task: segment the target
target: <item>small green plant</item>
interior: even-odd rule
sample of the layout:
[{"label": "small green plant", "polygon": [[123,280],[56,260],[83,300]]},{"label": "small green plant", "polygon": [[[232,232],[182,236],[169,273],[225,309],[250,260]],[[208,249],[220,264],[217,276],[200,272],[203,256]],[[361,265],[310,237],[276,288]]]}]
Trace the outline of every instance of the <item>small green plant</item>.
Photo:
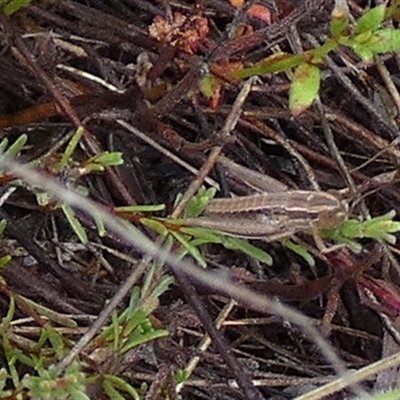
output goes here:
[{"label": "small green plant", "polygon": [[[84,128],[78,128],[72,137],[64,152],[61,156],[59,161],[47,166],[53,175],[60,176],[68,185],[73,186],[82,194],[87,195],[87,189],[78,184],[78,180],[85,175],[97,172],[103,172],[107,167],[121,165],[123,162],[122,154],[118,152],[110,152],[106,151],[84,161],[78,162],[74,160],[73,155],[81,139],[84,132]],[[82,243],[87,243],[88,240],[85,228],[81,224],[73,209],[68,205],[61,202],[56,202],[44,193],[37,193],[38,202],[43,206],[50,206],[54,209],[60,207],[71,227]],[[99,235],[105,234],[102,224],[98,224]],[[44,160],[45,164],[47,160]]]},{"label": "small green plant", "polygon": [[[78,128],[74,133],[66,148],[63,153],[30,161],[28,165],[35,166],[40,168],[50,175],[59,179],[69,186],[73,188],[83,195],[87,195],[88,191],[85,187],[79,184],[79,179],[86,175],[94,173],[103,172],[107,167],[121,165],[123,161],[121,152],[110,152],[106,151],[82,161],[76,161],[73,156],[82,137],[84,131],[83,128]],[[53,210],[61,209],[65,216],[71,227],[82,243],[87,243],[88,239],[86,231],[73,209],[67,204],[55,200],[45,192],[35,188],[27,187],[34,194],[39,205],[45,208]],[[28,139],[27,135],[23,134],[15,142],[10,145],[7,137],[0,142],[0,154],[7,158],[11,158],[18,159],[19,156]],[[13,176],[0,171],[0,179],[14,186],[27,186],[20,180],[14,179]],[[105,231],[101,221],[96,221],[98,226],[98,231],[101,236],[105,234]]]},{"label": "small green plant", "polygon": [[143,288],[135,287],[132,292],[129,304],[120,314],[113,314],[111,323],[93,342],[93,351],[97,352],[102,349],[103,357],[109,365],[109,373],[102,376],[102,387],[105,393],[112,399],[125,399],[122,394],[125,393],[134,399],[141,399],[139,390],[135,388],[122,377],[118,375],[118,369],[124,356],[133,349],[168,335],[168,330],[154,328],[149,318],[151,314],[158,305],[158,298],[166,291],[173,280],[171,277],[165,275],[159,279],[158,284],[150,291],[145,291],[146,284]]},{"label": "small green plant", "polygon": [[[37,341],[20,336],[14,332],[13,321],[15,317],[16,299],[10,294],[10,303],[8,313],[2,320],[0,326],[0,343],[7,368],[0,369],[0,397],[28,393],[37,399],[61,399],[88,400],[89,398],[85,395],[86,377],[81,371],[82,366],[79,362],[72,365],[60,376],[59,371],[53,366],[49,366],[49,363],[57,361],[64,357],[69,349],[66,345],[67,341],[51,326],[50,322],[45,322]],[[18,304],[24,303],[24,309],[30,308],[32,312],[43,311],[52,320],[53,312],[22,297],[18,295]],[[74,321],[63,319],[69,327],[76,327]],[[21,379],[21,370],[31,370]],[[58,322],[62,321],[56,317]],[[0,283],[5,286],[4,282]]]},{"label": "small green plant", "polygon": [[78,362],[74,362],[65,371],[62,376],[59,376],[59,370],[54,365],[47,368],[43,368],[39,371],[37,376],[26,375],[21,382],[24,387],[29,390],[30,395],[34,398],[40,400],[50,400],[54,399],[61,400],[67,399],[78,400],[91,400],[85,393],[88,381],[86,375],[81,370],[81,364]]},{"label": "small green plant", "polygon": [[32,0],[0,0],[0,4],[2,12],[7,16],[9,16],[22,9],[28,6],[32,3]]},{"label": "small green plant", "polygon": [[[172,277],[164,276],[145,293],[137,287],[133,289],[128,307],[117,314],[113,315],[111,323],[88,346],[84,354],[93,359],[89,365],[83,360],[78,359],[61,374],[55,364],[66,356],[73,344],[70,340],[63,336],[53,324],[62,324],[74,329],[78,326],[73,320],[60,316],[48,309],[18,295],[18,305],[24,303],[24,310],[30,308],[42,318],[47,317],[46,321],[40,329],[37,340],[23,337],[13,331],[16,308],[16,299],[10,294],[10,306],[7,314],[0,323],[0,344],[7,368],[0,369],[0,398],[23,393],[39,400],[53,399],[58,400],[70,399],[77,400],[90,400],[86,393],[88,385],[98,384],[110,399],[141,399],[143,388],[137,389],[122,376],[119,369],[124,358],[129,351],[167,335],[167,330],[154,328],[149,317],[158,304],[158,299],[168,288],[172,281]],[[22,369],[25,372],[23,378],[21,373]]]},{"label": "small green plant", "polygon": [[363,221],[355,219],[349,219],[345,221],[337,228],[329,230],[324,230],[322,233],[325,238],[333,240],[340,243],[344,243],[350,246],[357,251],[361,250],[360,244],[356,241],[365,238],[376,240],[382,240],[395,245],[396,237],[392,234],[400,231],[400,222],[393,220],[395,213],[394,211],[390,211],[389,213]]},{"label": "small green plant", "polygon": [[289,106],[294,115],[298,115],[310,106],[318,94],[320,86],[321,74],[321,66],[328,55],[342,46],[349,48],[355,52],[361,59],[367,62],[372,60],[376,55],[400,51],[400,29],[386,28],[383,24],[389,17],[399,15],[399,2],[395,1],[389,8],[385,3],[367,11],[352,26],[348,13],[342,9],[337,9],[333,12],[330,24],[330,35],[321,47],[309,50],[301,54],[291,54],[283,53],[275,54],[252,66],[238,70],[233,73],[233,77],[241,79],[259,75],[260,76],[272,73],[290,72],[294,69],[291,79],[291,87],[289,97]]},{"label": "small green plant", "polygon": [[166,291],[173,280],[170,276],[164,276],[160,281],[152,293],[144,298],[141,294],[141,289],[137,287],[133,289],[128,307],[118,315],[114,314],[111,323],[96,340],[119,356],[123,356],[125,353],[133,348],[161,337],[168,335],[168,331],[161,329],[154,329],[148,317],[158,305],[158,297]]}]

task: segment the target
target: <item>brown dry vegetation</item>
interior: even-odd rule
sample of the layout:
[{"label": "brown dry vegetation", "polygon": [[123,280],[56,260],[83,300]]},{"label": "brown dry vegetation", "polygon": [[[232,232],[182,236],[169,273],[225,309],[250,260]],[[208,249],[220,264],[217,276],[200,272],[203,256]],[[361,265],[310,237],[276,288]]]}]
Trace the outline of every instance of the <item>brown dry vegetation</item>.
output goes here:
[{"label": "brown dry vegetation", "polygon": [[[400,214],[400,188],[394,175],[384,175],[397,169],[400,156],[397,144],[390,143],[398,137],[399,109],[388,89],[387,77],[398,89],[400,68],[398,55],[389,54],[366,65],[348,51],[337,52],[322,64],[321,102],[295,118],[287,107],[289,80],[285,74],[269,75],[256,80],[242,107],[237,125],[227,132],[222,130],[243,83],[231,78],[230,71],[255,62],[271,54],[272,48],[278,44],[283,51],[294,52],[312,48],[312,40],[323,42],[334,2],[319,0],[285,0],[256,2],[269,8],[252,9],[249,1],[242,10],[223,0],[185,1],[105,0],[61,1],[38,1],[9,18],[1,16],[0,113],[1,136],[14,140],[25,132],[29,138],[23,157],[28,161],[55,149],[41,172],[55,177],[51,167],[63,151],[56,148],[74,128],[84,125],[83,147],[73,157],[84,159],[106,150],[123,152],[124,164],[107,172],[80,178],[93,200],[109,208],[130,204],[167,204],[165,215],[172,212],[176,196],[197,178],[181,163],[203,171],[223,188],[221,196],[250,194],[254,191],[237,171],[229,167],[229,160],[280,181],[292,190],[329,190],[348,189],[352,216],[381,215],[393,209]],[[317,339],[276,313],[269,313],[237,296],[238,304],[229,302],[229,291],[199,282],[173,269],[175,282],[161,298],[151,318],[155,326],[168,329],[170,336],[135,349],[124,358],[100,360],[90,346],[80,356],[90,377],[112,372],[138,387],[145,381],[150,386],[145,399],[177,398],[172,376],[177,369],[184,369],[196,355],[201,358],[180,394],[184,399],[292,399],[334,379],[338,368],[324,357]],[[398,332],[400,266],[397,262],[398,245],[391,246],[365,241],[360,255],[344,247],[324,256],[315,249],[316,265],[312,268],[278,242],[266,243],[256,242],[275,259],[272,268],[240,253],[215,246],[204,247],[209,269],[223,269],[220,278],[291,306],[310,318],[347,369],[360,369],[399,351]],[[80,245],[60,209],[39,207],[30,190],[18,189],[0,209],[0,217],[9,222],[2,240],[2,255],[11,254],[13,259],[2,271],[3,281],[0,286],[0,314],[7,315],[10,293],[26,297],[78,322],[79,327],[64,333],[69,346],[73,345],[131,273],[140,265],[146,275],[142,255],[116,235],[99,237],[88,214],[78,213],[92,243],[106,247]],[[35,320],[15,334],[17,348],[25,336],[33,340],[44,321],[19,297],[15,319],[30,316]],[[397,386],[396,367],[369,376],[362,384],[366,390]],[[207,68],[217,77],[211,98],[206,99],[199,87]],[[367,1],[349,1],[351,14],[358,19]],[[97,384],[86,390],[91,399],[107,398]],[[212,343],[200,350],[199,345],[206,333],[213,337]],[[347,399],[350,389],[330,395],[329,399]],[[314,249],[312,237],[300,234],[300,239]],[[2,177],[0,191],[5,192],[10,179]],[[259,10],[272,19],[271,23],[259,18]],[[140,228],[155,242],[154,232]],[[16,366],[22,376],[28,367]],[[149,138],[145,141],[135,133],[139,131]],[[218,333],[211,327],[218,318]],[[126,304],[125,298],[117,309],[122,310]]]}]

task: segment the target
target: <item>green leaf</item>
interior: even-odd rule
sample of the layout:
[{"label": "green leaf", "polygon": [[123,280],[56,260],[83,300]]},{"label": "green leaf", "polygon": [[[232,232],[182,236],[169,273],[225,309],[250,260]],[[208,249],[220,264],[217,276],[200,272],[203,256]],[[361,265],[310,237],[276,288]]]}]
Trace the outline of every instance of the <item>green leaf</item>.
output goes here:
[{"label": "green leaf", "polygon": [[11,145],[8,148],[5,152],[5,155],[9,157],[16,157],[21,151],[23,147],[26,143],[28,139],[28,137],[26,134],[22,134],[24,135],[19,136],[17,140]]},{"label": "green leaf", "polygon": [[52,327],[50,325],[46,327],[47,335],[48,333],[48,338],[51,344],[53,349],[56,353],[59,359],[60,359],[65,356],[65,350],[66,348],[65,343],[63,339],[59,333]]},{"label": "green leaf", "polygon": [[0,329],[8,329],[13,319],[15,312],[15,300],[13,296],[10,296],[10,301],[8,310],[6,316],[3,318],[1,322]]},{"label": "green leaf", "polygon": [[143,333],[148,325],[148,321],[147,317],[155,308],[149,308],[146,310],[142,307],[141,307],[134,310],[135,311],[130,310],[126,313],[124,312],[118,317],[121,325],[123,325],[123,330],[122,334],[125,339],[139,329]]},{"label": "green leaf", "polygon": [[107,233],[105,225],[103,220],[96,212],[93,216],[97,231],[100,237],[105,237]]},{"label": "green leaf", "polygon": [[150,342],[160,338],[165,337],[169,335],[168,331],[164,329],[158,329],[156,330],[151,330],[139,335],[132,335],[132,337],[127,340],[125,344],[120,351],[121,355],[125,353],[131,349]]},{"label": "green leaf", "polygon": [[370,32],[372,31],[368,31],[359,34],[355,36],[353,40],[357,43],[362,44],[367,44],[373,40],[374,38],[374,33]]},{"label": "green leaf", "polygon": [[161,221],[155,218],[140,218],[140,223],[149,228],[163,237],[168,235],[169,231]]},{"label": "green leaf", "polygon": [[368,46],[364,44],[352,41],[349,41],[348,45],[349,45],[356,54],[363,60],[367,62],[371,61],[373,58],[374,54]]},{"label": "green leaf", "polygon": [[301,257],[307,262],[309,266],[314,267],[315,265],[315,261],[314,257],[310,254],[304,246],[296,244],[289,240],[285,240],[284,242],[283,240],[283,245],[290,250]]},{"label": "green leaf", "polygon": [[[138,393],[135,388],[134,388],[127,382],[123,379],[117,376],[113,375],[104,375],[104,383],[108,382],[107,383],[114,388],[117,388],[129,394],[133,400],[140,400],[140,397]],[[121,398],[125,400],[124,396]]]},{"label": "green leaf", "polygon": [[61,170],[65,168],[72,160],[72,156],[84,133],[84,129],[83,127],[79,127],[71,138],[63,154],[60,162],[58,166],[59,170]]},{"label": "green leaf", "polygon": [[129,302],[129,305],[127,309],[128,314],[132,314],[133,315],[138,306],[141,295],[141,288],[135,286],[132,290]]},{"label": "green leaf", "polygon": [[362,222],[358,220],[354,219],[350,219],[345,221],[344,221],[342,225],[338,228],[338,232],[341,234],[339,235],[350,239],[362,238],[363,236]]},{"label": "green leaf", "polygon": [[[314,49],[310,50],[305,53],[305,58],[311,62],[312,64],[316,64],[321,63],[325,60],[326,56],[331,52],[337,49],[339,45],[337,41],[336,40],[328,39],[323,45]],[[341,42],[345,42],[347,41],[346,37],[341,37],[340,40]]]},{"label": "green leaf", "polygon": [[[7,157],[9,157],[13,158],[18,156],[22,149],[25,144],[26,144],[28,137],[25,133],[17,138],[13,144],[9,146],[9,142],[7,138],[4,138],[0,143],[0,158],[3,154]],[[0,176],[2,175],[2,171],[0,171]],[[18,181],[14,181],[14,183],[16,182]]]},{"label": "green leaf", "polygon": [[177,384],[183,383],[187,381],[190,377],[190,372],[182,369],[178,369],[175,373],[175,380]]},{"label": "green leaf", "polygon": [[304,63],[304,55],[300,54],[295,55],[283,53],[278,53],[280,54],[275,54],[267,58],[251,67],[243,69],[233,73],[233,77],[239,79],[248,78],[254,76],[264,75],[270,73],[275,73],[287,71]]},{"label": "green leaf", "polygon": [[272,265],[273,261],[272,257],[267,253],[261,249],[249,243],[245,240],[229,236],[223,233],[202,228],[183,227],[181,231],[194,237],[195,239],[191,241],[191,245],[209,244],[207,243],[220,244],[230,250],[238,250],[268,265]]},{"label": "green leaf", "polygon": [[361,16],[356,23],[354,30],[355,34],[363,33],[367,31],[376,31],[381,25],[384,19],[385,15],[386,5],[380,5],[373,8],[368,11]]},{"label": "green leaf", "polygon": [[114,166],[122,165],[124,161],[123,158],[123,154],[120,152],[112,152],[106,151],[102,153],[91,158],[86,162],[89,164],[96,164],[103,167]]},{"label": "green leaf", "polygon": [[251,244],[247,241],[242,239],[226,236],[224,236],[222,244],[225,248],[230,249],[238,250],[256,259],[261,262],[266,264],[270,267],[273,263],[273,260],[271,256],[263,250]]},{"label": "green leaf", "polygon": [[120,331],[119,319],[115,311],[112,315],[111,318],[111,323],[109,327],[110,331],[110,341],[112,342],[113,348],[112,347],[113,352],[117,352],[120,345]]},{"label": "green leaf", "polygon": [[202,80],[200,84],[200,90],[204,97],[208,99],[211,98],[214,93],[214,87],[215,79],[216,79],[213,75],[209,74],[202,79]]},{"label": "green leaf", "polygon": [[2,9],[3,13],[7,16],[9,16],[20,10],[22,8],[27,6],[31,4],[32,0],[11,0],[13,1],[5,2],[5,1],[2,3],[6,3],[3,7]]},{"label": "green leaf", "polygon": [[3,219],[0,222],[0,237],[3,234],[7,224],[7,220]]},{"label": "green leaf", "polygon": [[205,189],[203,186],[194,197],[188,203],[184,212],[184,218],[192,217],[196,217],[203,213],[209,203],[215,196],[216,192],[216,188],[211,188]]},{"label": "green leaf", "polygon": [[5,390],[8,379],[10,379],[10,376],[7,371],[3,366],[0,370],[0,394],[5,397],[7,396],[11,398],[12,394],[11,390],[7,391]]},{"label": "green leaf", "polygon": [[134,205],[128,206],[116,207],[114,208],[116,212],[133,213],[133,214],[137,213],[148,212],[156,212],[161,211],[165,209],[165,204],[158,204],[154,205]]},{"label": "green leaf", "polygon": [[6,149],[8,146],[9,141],[8,138],[3,138],[1,142],[0,143],[0,154],[4,153]]},{"label": "green leaf", "polygon": [[85,389],[76,388],[72,385],[71,384],[70,392],[70,396],[71,400],[90,400],[90,398],[86,395],[85,390]]},{"label": "green leaf", "polygon": [[84,244],[88,243],[88,238],[86,232],[84,228],[76,216],[76,215],[73,209],[69,206],[65,204],[61,206],[61,208],[69,223],[71,227],[82,243]]},{"label": "green leaf", "polygon": [[0,257],[0,270],[6,266],[12,259],[11,255],[7,255]]},{"label": "green leaf", "polygon": [[379,54],[391,52],[400,52],[400,29],[392,29],[386,28],[388,29],[382,29],[375,32],[373,37],[369,43],[365,43],[365,45],[371,52],[375,54]]},{"label": "green leaf", "polygon": [[72,319],[63,314],[61,314],[49,308],[35,302],[27,298],[23,297],[23,300],[34,310],[42,316],[47,318],[51,321],[55,322],[60,325],[71,328],[76,328],[78,325],[78,323]]},{"label": "green leaf", "polygon": [[390,234],[400,231],[400,222],[395,221],[391,220],[395,217],[395,213],[396,212],[392,211],[380,217],[373,218],[369,220],[363,221],[361,225],[362,229],[363,237],[365,237],[377,240],[384,240],[394,245],[396,241],[396,236]]},{"label": "green leaf", "polygon": [[[119,393],[114,387],[112,383],[107,380],[106,380],[102,382],[102,387],[104,391],[110,400],[126,400],[126,398]],[[137,397],[137,399],[140,399],[140,397]]]},{"label": "green leaf", "polygon": [[349,25],[349,14],[346,8],[342,8],[336,7],[335,8],[332,13],[330,23],[330,32],[333,37],[336,37],[343,34],[345,32]]},{"label": "green leaf", "polygon": [[299,115],[309,107],[315,99],[317,97],[320,85],[320,71],[318,67],[310,64],[301,64],[296,70],[294,74],[290,90],[289,101],[289,107],[294,115]]},{"label": "green leaf", "polygon": [[148,298],[155,299],[157,299],[168,290],[169,290],[170,285],[174,282],[174,278],[168,275],[164,275],[160,280],[158,284],[152,291]]},{"label": "green leaf", "polygon": [[204,268],[208,265],[207,264],[204,258],[198,248],[194,245],[193,241],[189,241],[185,239],[184,235],[171,231],[170,233],[183,247],[183,248],[180,252],[180,257],[182,257],[186,254],[189,253],[199,264],[201,266]]},{"label": "green leaf", "polygon": [[[182,226],[181,231],[181,232],[192,236],[193,237],[202,241],[202,243],[216,243],[221,244],[221,238],[223,234],[219,232],[213,230],[202,228]],[[183,224],[186,222],[183,220],[175,220],[174,223],[178,223]]]}]

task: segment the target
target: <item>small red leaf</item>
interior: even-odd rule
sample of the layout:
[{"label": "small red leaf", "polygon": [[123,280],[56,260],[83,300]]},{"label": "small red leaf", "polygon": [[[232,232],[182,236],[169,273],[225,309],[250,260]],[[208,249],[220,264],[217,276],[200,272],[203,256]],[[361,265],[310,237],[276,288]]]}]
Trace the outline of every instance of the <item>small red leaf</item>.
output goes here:
[{"label": "small red leaf", "polygon": [[266,7],[260,4],[255,4],[251,6],[247,12],[247,15],[251,17],[259,19],[269,24],[272,22],[272,18],[270,10]]},{"label": "small red leaf", "polygon": [[357,276],[357,283],[361,288],[369,290],[376,298],[381,308],[386,310],[386,313],[393,315],[393,313],[396,315],[400,315],[400,293],[394,286],[387,282],[364,275]]}]

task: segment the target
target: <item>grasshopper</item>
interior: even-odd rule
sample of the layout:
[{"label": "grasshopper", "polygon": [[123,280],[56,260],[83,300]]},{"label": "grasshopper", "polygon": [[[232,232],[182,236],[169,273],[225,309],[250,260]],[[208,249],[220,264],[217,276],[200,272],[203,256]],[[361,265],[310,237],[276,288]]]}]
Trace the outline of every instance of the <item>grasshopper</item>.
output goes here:
[{"label": "grasshopper", "polygon": [[348,204],[332,194],[322,191],[313,191],[291,190],[292,191],[265,193],[230,199],[214,199],[207,206],[204,216],[196,218],[189,218],[185,220],[185,224],[215,230],[234,236],[245,238],[260,238],[270,241],[286,238],[300,231],[308,230],[331,229],[341,224],[348,214]]}]

